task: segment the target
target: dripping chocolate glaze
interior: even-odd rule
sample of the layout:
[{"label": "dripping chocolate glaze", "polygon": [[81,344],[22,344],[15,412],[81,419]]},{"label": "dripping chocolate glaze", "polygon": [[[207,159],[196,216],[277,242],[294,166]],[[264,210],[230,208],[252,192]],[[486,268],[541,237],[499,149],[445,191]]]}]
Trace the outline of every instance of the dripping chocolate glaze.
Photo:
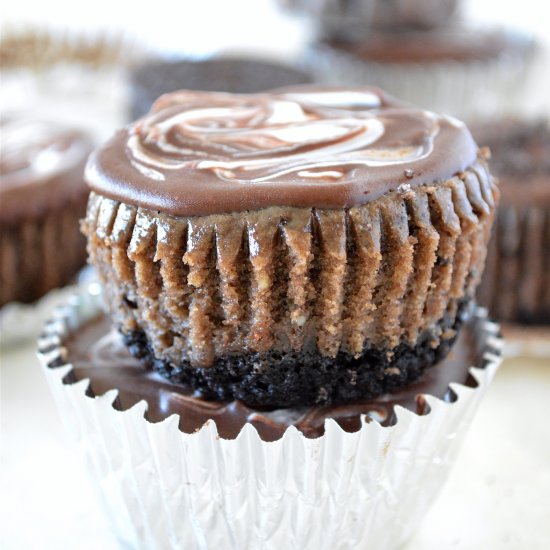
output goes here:
[{"label": "dripping chocolate glaze", "polygon": [[116,133],[113,138],[91,156],[86,171],[86,179],[93,190],[112,199],[177,216],[194,216],[253,210],[274,206],[338,208],[364,204],[407,183],[413,187],[447,179],[464,170],[476,160],[478,149],[470,133],[463,123],[446,116],[404,106],[375,88],[334,89],[302,86],[282,89],[267,93],[241,95],[212,92],[181,91],[161,96],[148,115]]},{"label": "dripping chocolate glaze", "polygon": [[104,315],[93,320],[79,330],[67,343],[67,363],[73,364],[73,370],[66,376],[65,383],[72,383],[85,379],[90,379],[89,396],[99,396],[112,389],[118,389],[118,397],[115,406],[124,411],[143,399],[148,403],[147,419],[156,423],[174,414],[180,415],[180,430],[189,433],[196,431],[209,419],[215,420],[220,437],[234,439],[246,423],[254,425],[263,440],[272,441],[280,438],[289,425],[293,425],[307,437],[317,437],[324,434],[324,419],[332,418],[344,429],[350,432],[357,431],[361,424],[360,415],[366,414],[385,425],[391,424],[394,420],[394,406],[399,405],[420,414],[427,412],[427,405],[421,394],[428,394],[450,401],[454,399],[448,385],[453,382],[475,386],[475,382],[468,372],[470,365],[481,366],[482,360],[480,353],[475,350],[472,322],[466,323],[448,357],[438,364],[426,370],[421,379],[398,391],[362,403],[328,406],[317,406],[294,409],[262,410],[253,409],[238,401],[225,402],[207,401],[194,394],[191,388],[171,383],[153,371],[145,369],[126,349],[119,334],[111,328],[111,323]]}]

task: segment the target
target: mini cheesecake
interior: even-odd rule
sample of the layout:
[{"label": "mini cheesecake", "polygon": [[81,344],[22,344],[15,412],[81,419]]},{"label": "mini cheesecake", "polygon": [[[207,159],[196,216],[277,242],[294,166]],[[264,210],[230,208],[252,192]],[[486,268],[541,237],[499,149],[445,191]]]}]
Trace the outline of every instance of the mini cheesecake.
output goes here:
[{"label": "mini cheesecake", "polygon": [[87,237],[89,255],[103,282],[108,310],[131,353],[174,382],[189,385],[208,399],[237,399],[254,406],[290,406],[337,403],[369,399],[412,382],[447,354],[468,311],[482,272],[498,194],[484,158],[465,125],[453,118],[402,105],[375,88],[342,89],[299,87],[247,95],[182,91],[160,97],[148,115],[122,130],[90,157],[85,176],[92,190],[83,229]]}]

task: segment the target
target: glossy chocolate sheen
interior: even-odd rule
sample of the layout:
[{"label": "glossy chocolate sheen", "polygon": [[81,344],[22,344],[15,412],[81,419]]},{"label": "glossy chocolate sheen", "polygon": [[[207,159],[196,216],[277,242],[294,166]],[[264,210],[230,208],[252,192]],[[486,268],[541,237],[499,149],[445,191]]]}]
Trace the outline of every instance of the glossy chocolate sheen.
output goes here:
[{"label": "glossy chocolate sheen", "polygon": [[20,219],[24,215],[34,215],[67,200],[86,193],[86,187],[83,182],[84,166],[88,155],[92,149],[92,144],[88,137],[79,131],[54,124],[17,116],[4,118],[0,122],[1,137],[0,160],[0,221],[7,222]]},{"label": "glossy chocolate sheen", "polygon": [[73,364],[73,370],[67,375],[66,384],[89,378],[91,384],[87,394],[97,397],[112,389],[119,389],[115,407],[124,411],[143,399],[148,403],[146,418],[153,422],[158,422],[174,414],[180,415],[180,430],[189,433],[195,432],[209,419],[215,420],[220,437],[234,439],[246,423],[254,425],[263,440],[270,441],[279,439],[290,425],[294,426],[310,439],[324,434],[324,419],[333,419],[345,430],[351,432],[360,429],[361,415],[365,414],[386,426],[395,422],[394,407],[399,405],[419,414],[425,414],[429,409],[422,394],[429,394],[450,402],[455,398],[448,386],[452,382],[475,386],[475,382],[468,372],[470,365],[480,366],[482,361],[480,353],[475,351],[472,322],[465,325],[452,351],[445,360],[427,370],[421,379],[398,391],[362,403],[272,410],[253,409],[238,401],[225,402],[205,401],[188,387],[171,383],[153,371],[145,369],[138,360],[132,357],[124,345],[120,334],[111,329],[111,323],[103,315],[86,324],[66,344],[68,352],[67,363]]},{"label": "glossy chocolate sheen", "polygon": [[464,124],[450,117],[404,106],[374,88],[341,89],[337,88],[296,87],[249,95],[183,91],[161,96],[147,116],[119,132],[92,156],[87,167],[86,178],[93,191],[112,199],[177,216],[193,216],[254,210],[275,206],[341,208],[364,204],[404,185],[417,186],[445,180],[464,170],[476,160],[477,146]]}]

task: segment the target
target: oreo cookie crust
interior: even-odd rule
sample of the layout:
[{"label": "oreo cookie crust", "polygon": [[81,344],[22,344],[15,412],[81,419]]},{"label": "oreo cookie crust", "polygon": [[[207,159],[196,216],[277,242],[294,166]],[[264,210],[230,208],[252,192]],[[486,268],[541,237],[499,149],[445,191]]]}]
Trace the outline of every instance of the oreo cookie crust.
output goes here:
[{"label": "oreo cookie crust", "polygon": [[443,322],[437,327],[438,333],[443,329],[453,335],[435,348],[431,345],[435,334],[426,334],[419,338],[415,347],[402,342],[390,352],[377,349],[366,349],[356,357],[341,351],[334,358],[323,356],[319,353],[298,352],[294,353],[267,352],[236,355],[218,359],[209,368],[197,368],[186,362],[176,366],[156,358],[153,350],[142,330],[123,335],[123,341],[134,356],[173,382],[193,386],[205,399],[222,400],[239,400],[251,406],[291,406],[337,404],[365,400],[389,393],[418,379],[426,368],[437,363],[447,355],[466,316],[466,308],[461,305],[453,324]]}]

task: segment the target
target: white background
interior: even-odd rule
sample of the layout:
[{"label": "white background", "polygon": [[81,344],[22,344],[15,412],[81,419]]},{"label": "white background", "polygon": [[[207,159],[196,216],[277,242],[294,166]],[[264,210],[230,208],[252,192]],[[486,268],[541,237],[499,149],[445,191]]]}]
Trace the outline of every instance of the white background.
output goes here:
[{"label": "white background", "polygon": [[[167,51],[184,51],[200,54],[206,54],[223,48],[252,50],[257,53],[289,53],[305,38],[303,21],[282,16],[276,8],[275,0],[173,0],[137,1],[96,0],[92,2],[80,2],[64,0],[14,0],[3,4],[1,15],[3,23],[12,25],[37,24],[60,29],[84,30],[107,29],[141,37],[149,43]],[[485,23],[510,25],[533,33],[550,45],[550,3],[544,0],[463,0],[462,14],[465,18]]]}]

